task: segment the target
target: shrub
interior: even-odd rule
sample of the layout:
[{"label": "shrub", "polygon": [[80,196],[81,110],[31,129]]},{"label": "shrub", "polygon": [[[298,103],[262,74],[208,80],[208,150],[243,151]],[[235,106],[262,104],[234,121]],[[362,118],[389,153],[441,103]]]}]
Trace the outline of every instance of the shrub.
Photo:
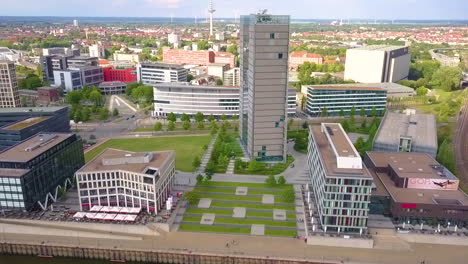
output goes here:
[{"label": "shrub", "polygon": [[285,190],[281,193],[281,198],[283,202],[288,203],[293,203],[295,200],[295,193],[293,188],[289,188]]},{"label": "shrub", "polygon": [[200,174],[198,174],[196,178],[197,184],[199,184],[203,183],[203,179],[204,179],[202,175]]},{"label": "shrub", "polygon": [[[184,194],[184,198],[187,200],[190,205],[195,205],[198,201],[200,199],[200,195],[197,191],[193,190]],[[201,176],[200,174],[199,176]],[[198,176],[197,177],[198,179]]]},{"label": "shrub", "polygon": [[284,176],[279,176],[277,183],[277,184],[282,186],[286,184],[286,180],[285,180]]},{"label": "shrub", "polygon": [[273,175],[269,175],[267,179],[265,181],[266,184],[271,187],[275,187],[277,184],[277,182],[274,176]]}]

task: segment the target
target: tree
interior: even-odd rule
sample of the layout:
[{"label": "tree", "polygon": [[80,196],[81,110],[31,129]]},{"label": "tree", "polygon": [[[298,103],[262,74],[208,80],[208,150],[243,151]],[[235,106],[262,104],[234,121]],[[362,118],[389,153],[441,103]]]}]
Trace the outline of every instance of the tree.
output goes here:
[{"label": "tree", "polygon": [[18,85],[19,88],[22,89],[28,89],[32,90],[38,87],[41,87],[43,84],[42,80],[36,75],[34,74],[29,74],[26,78],[19,80]]},{"label": "tree", "polygon": [[416,93],[418,96],[422,96],[427,95],[428,91],[428,88],[427,88],[423,86],[420,87],[416,89]]},{"label": "tree", "polygon": [[282,176],[279,176],[278,181],[277,180],[278,185],[281,185],[282,186],[286,184],[286,180],[285,180],[284,176],[280,175]]},{"label": "tree", "polygon": [[270,187],[275,187],[277,184],[277,182],[274,176],[275,175],[269,175],[265,181],[266,184]]},{"label": "tree", "polygon": [[302,126],[303,129],[307,129],[309,124],[307,123],[309,122],[305,121]]},{"label": "tree", "polygon": [[341,117],[344,117],[345,113],[344,115],[344,110],[342,109],[340,109],[339,114]]},{"label": "tree", "polygon": [[205,127],[203,122],[198,122],[197,127],[199,130],[203,130]]},{"label": "tree", "polygon": [[355,106],[353,106],[350,111],[350,116],[353,117],[355,116],[356,112]]},{"label": "tree", "polygon": [[208,121],[212,122],[213,120],[214,122],[215,118],[213,114],[212,114],[208,117]]},{"label": "tree", "polygon": [[202,175],[200,174],[199,173],[196,177],[197,184],[199,184],[203,183],[203,179],[204,179]]},{"label": "tree", "polygon": [[196,78],[191,74],[187,74],[187,82],[190,82]]},{"label": "tree", "polygon": [[377,109],[374,105],[371,110],[371,115],[372,117],[376,117],[377,115]]},{"label": "tree", "polygon": [[176,121],[176,115],[172,112],[168,114],[167,120],[174,122]]},{"label": "tree", "polygon": [[227,116],[224,114],[222,114],[221,119],[222,120],[224,121],[227,120]]},{"label": "tree", "polygon": [[119,112],[117,108],[114,108],[113,111],[113,116],[118,116],[119,114]]},{"label": "tree", "polygon": [[348,120],[346,119],[342,121],[341,124],[343,128],[346,132],[351,132],[351,128]]},{"label": "tree", "polygon": [[208,50],[210,46],[208,42],[209,41],[203,40],[201,40],[197,42],[198,51],[199,50]]},{"label": "tree", "polygon": [[170,121],[168,124],[168,128],[167,126],[168,131],[174,131],[175,129],[175,122],[174,121]]},{"label": "tree", "polygon": [[186,121],[188,120],[184,121],[182,126],[184,130],[189,130],[191,128],[191,124],[190,121]]},{"label": "tree", "polygon": [[321,116],[323,117],[327,117],[328,113],[328,112],[327,108],[323,108],[321,112]]},{"label": "tree", "polygon": [[197,112],[195,116],[195,120],[198,122],[200,122],[204,121],[204,117],[203,113],[199,112]]},{"label": "tree", "polygon": [[366,113],[365,109],[363,108],[365,107],[361,107],[360,110],[360,115],[361,117],[365,117]]},{"label": "tree", "polygon": [[100,112],[99,113],[99,119],[102,120],[107,120],[109,116],[109,111],[105,108],[101,108]]},{"label": "tree", "polygon": [[201,163],[201,161],[199,157],[197,156],[195,156],[194,161],[193,159],[192,165],[195,170],[200,167]]},{"label": "tree", "polygon": [[216,81],[216,85],[219,86],[223,86],[223,80],[221,79],[217,79]]},{"label": "tree", "polygon": [[462,77],[462,72],[460,68],[456,67],[441,67],[432,75],[431,85],[434,87],[432,88],[441,89],[445,91],[450,91],[455,90],[460,88],[460,81]]},{"label": "tree", "polygon": [[231,53],[236,56],[240,55],[238,53],[238,46],[234,44],[235,45],[231,45],[227,47],[226,51]]},{"label": "tree", "polygon": [[252,173],[257,172],[263,168],[262,164],[255,159],[251,160],[248,164],[248,166],[247,170]]},{"label": "tree", "polygon": [[103,97],[99,90],[95,89],[89,93],[89,100],[94,103],[95,106],[99,106],[102,105]]},{"label": "tree", "polygon": [[75,90],[67,93],[66,97],[66,101],[70,104],[79,104],[82,98],[82,95],[80,91]]},{"label": "tree", "polygon": [[74,114],[74,118],[73,119],[75,123],[77,123],[81,121],[81,117],[82,117],[81,113],[81,109],[77,109]]},{"label": "tree", "polygon": [[282,191],[281,196],[281,198],[282,202],[289,203],[293,203],[295,200],[295,192],[293,188],[287,188],[286,190]]},{"label": "tree", "polygon": [[81,120],[84,121],[88,121],[90,118],[90,114],[91,114],[89,109],[88,107],[84,107],[81,111]]},{"label": "tree", "polygon": [[185,113],[183,113],[181,117],[181,121],[190,121],[190,117]]},{"label": "tree", "polygon": [[156,130],[157,132],[162,130],[163,126],[161,122],[156,122],[153,128],[155,132]]},{"label": "tree", "polygon": [[[200,195],[195,189],[184,194],[184,197],[190,205],[196,205],[196,204],[199,200],[200,199]],[[197,184],[198,182],[198,175],[197,177]],[[203,177],[202,178],[203,180]]]},{"label": "tree", "polygon": [[441,163],[443,165],[449,170],[453,172],[455,172],[455,159],[454,152],[452,146],[452,144],[450,140],[446,138],[442,143],[439,148],[437,155],[437,161]]},{"label": "tree", "polygon": [[210,130],[210,134],[213,135],[215,135],[217,132],[217,128],[212,126]]},{"label": "tree", "polygon": [[211,160],[206,164],[205,171],[207,173],[214,173],[216,169],[216,165],[214,161],[212,160]]}]

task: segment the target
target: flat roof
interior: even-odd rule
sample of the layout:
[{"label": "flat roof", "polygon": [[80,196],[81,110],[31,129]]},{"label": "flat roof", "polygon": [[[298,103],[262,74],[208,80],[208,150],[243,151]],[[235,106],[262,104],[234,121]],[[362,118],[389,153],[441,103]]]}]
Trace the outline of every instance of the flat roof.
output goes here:
[{"label": "flat roof", "polygon": [[[152,152],[134,152],[110,148],[106,149],[76,172],[84,172],[84,173],[96,171],[110,171],[121,170],[130,171],[136,173],[144,173],[148,167],[155,168],[159,168],[161,167],[175,157],[175,152],[171,150]],[[145,163],[143,160],[147,154],[152,154],[150,158]]]},{"label": "flat roof", "polygon": [[331,85],[311,85],[308,87],[315,89],[335,90],[364,90],[379,91],[383,90],[382,88],[377,86],[373,87],[362,87],[346,85],[339,86]]},{"label": "flat roof", "polygon": [[128,85],[124,82],[118,81],[111,81],[107,82],[101,82],[99,85],[99,87],[104,87],[121,86],[126,86]]},{"label": "flat roof", "polygon": [[[313,125],[315,126],[310,126],[310,130],[315,140],[315,143],[318,148],[318,151],[325,166],[327,176],[332,176],[358,178],[373,178],[370,174],[364,164],[362,164],[362,169],[338,168],[337,159],[332,148],[330,143],[327,138],[325,134],[321,131],[321,127],[318,125]],[[342,142],[342,139],[338,139],[344,135],[337,135],[337,137],[334,141],[334,145],[337,146],[338,145],[341,150],[349,149],[349,146],[339,146],[342,144],[347,144]]]},{"label": "flat roof", "polygon": [[49,113],[58,111],[69,107],[65,106],[58,106],[56,107],[28,107],[8,108],[0,108],[0,114],[3,113],[14,113],[19,112],[17,113],[23,112],[27,113],[28,112],[47,112]]},{"label": "flat roof", "polygon": [[42,133],[34,136],[22,142],[4,150],[3,152],[0,152],[0,161],[9,162],[27,162],[48,150],[67,139],[75,135],[71,133]]},{"label": "flat roof", "polygon": [[166,88],[164,87],[179,88],[185,88],[198,89],[196,88],[203,89],[240,89],[240,87],[238,86],[220,86],[200,85],[192,85],[188,82],[167,82],[165,83],[159,83],[154,85],[155,87],[159,87]]},{"label": "flat roof", "polygon": [[438,150],[437,149],[438,145],[437,140],[437,134],[436,119],[434,115],[428,114],[401,114],[388,111],[385,116],[374,139],[374,143],[399,146],[400,137],[406,137],[412,139],[411,143],[413,147],[415,146]]},{"label": "flat roof", "polygon": [[359,50],[376,51],[390,51],[399,49],[403,48],[407,48],[407,46],[401,46],[383,45],[368,45],[370,46],[365,46],[357,48],[351,49],[352,50]]},{"label": "flat roof", "polygon": [[359,155],[352,144],[350,142],[347,137],[347,136],[342,129],[340,125],[333,123],[325,123],[327,124],[323,124],[329,132],[329,137],[330,135],[331,142],[330,142],[336,150],[337,155],[341,157],[359,157]]},{"label": "flat roof", "polygon": [[429,155],[425,153],[401,152],[367,152],[367,154],[376,167],[385,168],[389,166],[395,171],[397,177],[404,178],[419,178],[434,179],[455,180],[459,179]]},{"label": "flat roof", "polygon": [[[363,83],[341,84],[334,84],[331,86],[336,87],[347,87],[352,88],[350,87],[363,88],[380,88],[387,91],[389,94],[394,93],[415,93],[414,89],[397,83],[386,82],[384,83]],[[311,85],[314,87],[329,87],[332,85]]]},{"label": "flat roof", "polygon": [[157,62],[142,62],[139,64],[143,67],[148,66],[153,66],[167,68],[171,68],[186,69],[182,66],[184,65],[178,64],[165,63]]},{"label": "flat roof", "polygon": [[20,177],[24,175],[25,174],[31,170],[25,169],[14,169],[4,168],[0,168],[0,177]]},{"label": "flat roof", "polygon": [[20,130],[26,128],[44,121],[50,118],[51,117],[32,117],[26,119],[7,126],[5,127],[3,127],[3,129],[12,130]]}]

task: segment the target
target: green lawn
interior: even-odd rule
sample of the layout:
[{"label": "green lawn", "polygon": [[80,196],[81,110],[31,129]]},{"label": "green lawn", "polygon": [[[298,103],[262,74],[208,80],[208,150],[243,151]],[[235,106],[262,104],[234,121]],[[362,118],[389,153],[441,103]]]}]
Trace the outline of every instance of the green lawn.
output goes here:
[{"label": "green lawn", "polygon": [[266,229],[265,231],[265,235],[274,236],[285,236],[292,237],[297,236],[297,232],[296,231],[284,230]]},{"label": "green lawn", "polygon": [[[232,210],[228,210],[208,209],[194,208],[190,208],[185,211],[185,213],[190,214],[196,214],[213,213],[219,215],[223,215],[230,216],[233,214]],[[246,217],[262,217],[273,218],[273,213],[272,211],[268,212],[264,212],[252,211],[247,210],[246,213]],[[296,218],[295,214],[287,213],[287,219],[296,219]]]},{"label": "green lawn", "polygon": [[[229,189],[216,188],[202,187],[198,187],[194,189],[200,192],[220,193],[231,194],[233,194],[234,195],[236,190],[234,187]],[[271,194],[275,195],[279,195],[281,194],[281,190],[248,190],[248,194],[251,195]],[[239,186],[242,187],[244,186]]]},{"label": "green lawn", "polygon": [[[259,224],[263,224],[267,226],[292,227],[296,227],[296,223],[294,222],[279,221],[269,220],[250,219],[228,218],[224,218],[216,217],[214,223],[217,224],[235,224],[246,225]],[[191,217],[193,216],[185,216],[183,219],[184,222],[190,222],[199,223],[201,220],[201,216]]]},{"label": "green lawn", "polygon": [[277,189],[279,190],[291,188],[292,186],[291,184],[279,185],[272,187],[266,184],[262,183],[251,183],[231,182],[224,182],[210,181],[210,182],[199,185],[201,187],[208,187],[212,186],[217,187],[246,187],[250,188],[267,189]]},{"label": "green lawn", "polygon": [[242,207],[256,209],[281,209],[293,211],[295,210],[295,206],[293,205],[289,206],[279,205],[257,204],[253,204],[241,203],[242,202],[237,203],[233,203],[219,202],[213,201],[211,204],[212,207],[224,207],[228,208],[237,207]]},{"label": "green lawn", "polygon": [[197,156],[201,158],[204,152],[202,148],[204,145],[208,145],[211,139],[211,136],[194,136],[167,137],[147,138],[117,139],[111,139],[84,154],[86,162],[90,161],[93,158],[107,148],[113,148],[131,151],[152,151],[171,150],[175,150],[176,154],[176,170],[187,172],[191,172],[194,171],[192,165],[193,158]]},{"label": "green lawn", "polygon": [[184,224],[180,225],[179,230],[184,231],[193,231],[210,232],[231,233],[250,234],[251,230],[250,228],[229,227],[211,226],[205,226],[195,225]]}]

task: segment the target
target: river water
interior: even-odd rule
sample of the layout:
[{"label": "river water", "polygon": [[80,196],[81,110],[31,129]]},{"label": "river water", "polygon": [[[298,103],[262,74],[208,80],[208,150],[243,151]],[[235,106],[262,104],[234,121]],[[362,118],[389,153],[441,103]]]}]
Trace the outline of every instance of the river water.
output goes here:
[{"label": "river water", "polygon": [[[0,255],[0,264],[112,264],[117,262],[98,260],[75,259],[67,258],[43,258],[28,256],[20,256]],[[126,262],[126,264],[137,264],[134,262]],[[138,263],[141,264],[141,262]]]}]

